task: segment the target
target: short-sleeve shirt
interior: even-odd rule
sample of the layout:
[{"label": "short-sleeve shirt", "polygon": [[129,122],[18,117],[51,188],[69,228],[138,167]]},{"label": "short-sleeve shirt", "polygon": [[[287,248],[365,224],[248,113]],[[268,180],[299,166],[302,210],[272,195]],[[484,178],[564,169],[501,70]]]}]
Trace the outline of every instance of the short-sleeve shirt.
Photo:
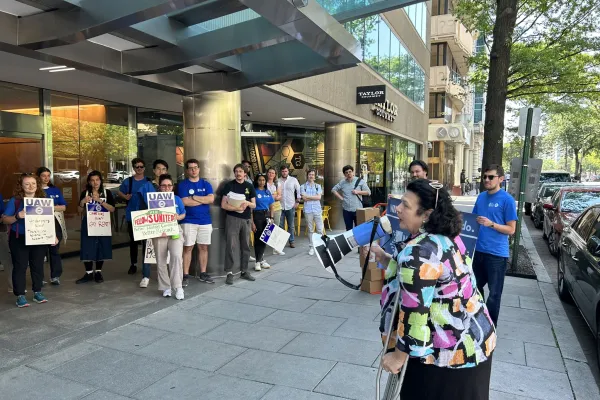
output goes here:
[{"label": "short-sleeve shirt", "polygon": [[[148,181],[146,177],[140,180],[136,180],[133,176],[124,180],[120,186],[119,191],[125,195],[132,194],[132,196],[126,207],[126,220],[131,222],[131,211],[137,211],[139,208],[139,202],[137,194],[140,190]],[[129,189],[131,184],[131,192]]]},{"label": "short-sleeve shirt", "polygon": [[[356,195],[352,193],[353,190],[366,191],[369,195],[372,193],[364,180],[358,177],[354,177],[351,182],[346,179],[342,180],[332,188],[332,192],[342,192],[343,199],[342,206],[344,210],[351,212],[355,212],[359,208],[363,208],[362,201],[362,195]],[[357,185],[357,180],[359,181]]]},{"label": "short-sleeve shirt", "polygon": [[[306,195],[311,196],[322,195],[322,189],[320,185],[316,183],[311,185],[307,182],[300,186],[301,190],[301,195]],[[303,211],[306,213],[312,213],[321,214],[322,212],[321,204],[320,200],[304,200],[304,207]]]},{"label": "short-sleeve shirt", "polygon": [[267,189],[259,190],[261,189],[255,189],[256,193],[256,210],[268,210],[270,205],[275,202],[274,201],[274,200],[271,192]]},{"label": "short-sleeve shirt", "polygon": [[[212,186],[208,181],[201,179],[197,182],[192,182],[188,179],[186,179],[178,184],[178,196],[182,198],[194,196],[203,197],[214,193]],[[183,224],[210,225],[212,224],[210,213],[210,205],[205,204],[190,207],[186,207],[186,217],[180,222]]]},{"label": "short-sleeve shirt", "polygon": [[[250,202],[252,198],[256,198],[256,191],[254,187],[249,183],[245,181],[239,184],[236,180],[232,180],[224,186],[222,193],[223,196],[227,196],[228,193],[231,192],[239,194],[244,194],[246,198],[246,201]],[[245,219],[250,219],[251,213],[250,207],[247,207],[244,212],[240,213],[233,211],[227,211],[227,214],[234,217]]]},{"label": "short-sleeve shirt", "polygon": [[61,192],[57,187],[53,186],[44,189],[45,193],[48,198],[52,198],[54,201],[54,205],[57,206],[65,206],[67,205]]},{"label": "short-sleeve shirt", "polygon": [[[505,225],[509,222],[517,220],[516,204],[513,198],[505,191],[501,189],[490,196],[487,191],[481,193],[477,199],[473,210],[473,214],[485,217],[496,224]],[[490,227],[480,226],[479,234],[476,246],[476,251],[506,258],[509,257],[509,235],[501,233]]]},{"label": "short-sleeve shirt", "polygon": [[[12,197],[7,204],[3,214],[7,216],[15,216],[16,214],[24,209],[24,203],[23,199],[19,199],[18,209],[16,209],[16,202],[15,197]],[[11,225],[11,230],[17,233],[17,226],[19,232],[25,234],[25,219],[18,219],[17,222]]]},{"label": "short-sleeve shirt", "polygon": [[186,209],[181,198],[179,196],[175,195],[174,194],[175,201],[176,213],[179,215],[185,214],[186,213]]}]

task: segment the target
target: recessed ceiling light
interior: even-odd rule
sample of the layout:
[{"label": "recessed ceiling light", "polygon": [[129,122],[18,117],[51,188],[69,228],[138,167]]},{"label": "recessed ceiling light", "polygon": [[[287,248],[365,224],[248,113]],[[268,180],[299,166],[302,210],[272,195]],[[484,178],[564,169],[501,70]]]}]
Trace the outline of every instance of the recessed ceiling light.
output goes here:
[{"label": "recessed ceiling light", "polygon": [[58,69],[62,69],[67,67],[63,65],[61,66],[56,66],[41,68],[39,68],[40,71],[49,70]]},{"label": "recessed ceiling light", "polygon": [[291,120],[303,120],[306,118],[302,117],[285,117],[287,118],[282,118],[282,120],[290,121]]},{"label": "recessed ceiling light", "polygon": [[63,68],[61,69],[57,69],[49,70],[49,72],[58,72],[71,71],[76,69],[74,68]]}]

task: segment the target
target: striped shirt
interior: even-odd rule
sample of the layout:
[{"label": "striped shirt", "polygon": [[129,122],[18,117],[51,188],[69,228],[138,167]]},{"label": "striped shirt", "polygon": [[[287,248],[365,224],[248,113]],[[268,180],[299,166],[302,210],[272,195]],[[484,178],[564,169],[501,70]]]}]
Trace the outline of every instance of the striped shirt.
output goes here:
[{"label": "striped shirt", "polygon": [[[301,195],[314,196],[323,194],[322,189],[320,185],[316,183],[310,184],[308,182],[300,186],[301,191]],[[304,203],[304,209],[303,209],[305,213],[312,213],[321,214],[322,212],[321,204],[320,200],[305,200]]]}]

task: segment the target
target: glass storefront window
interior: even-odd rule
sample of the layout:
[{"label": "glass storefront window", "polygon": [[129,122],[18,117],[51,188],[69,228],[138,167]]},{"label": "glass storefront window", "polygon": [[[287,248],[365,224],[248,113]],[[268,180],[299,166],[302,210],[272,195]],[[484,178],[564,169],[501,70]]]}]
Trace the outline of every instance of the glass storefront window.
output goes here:
[{"label": "glass storefront window", "polygon": [[40,89],[9,83],[0,82],[0,111],[20,114],[37,115],[42,115],[41,110],[41,98]]},{"label": "glass storefront window", "polygon": [[390,194],[397,195],[404,193],[409,180],[408,166],[409,166],[411,159],[408,154],[408,146],[409,142],[405,140],[397,138],[391,138],[390,149],[390,165],[388,169],[389,173],[388,187],[388,191]]}]

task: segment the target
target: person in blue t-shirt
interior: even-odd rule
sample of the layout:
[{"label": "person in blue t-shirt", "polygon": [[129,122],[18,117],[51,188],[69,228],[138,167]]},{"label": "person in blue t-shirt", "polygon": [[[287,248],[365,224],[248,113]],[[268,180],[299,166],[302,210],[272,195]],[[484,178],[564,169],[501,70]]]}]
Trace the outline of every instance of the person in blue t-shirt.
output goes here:
[{"label": "person in blue t-shirt", "polygon": [[212,222],[210,214],[210,206],[214,201],[214,197],[212,185],[208,182],[200,177],[199,161],[195,159],[190,159],[185,162],[185,167],[188,178],[178,184],[178,194],[181,198],[186,208],[186,217],[181,221],[184,237],[183,264],[183,288],[189,284],[189,274],[193,247],[197,244],[200,269],[199,279],[204,282],[209,283],[214,283],[214,281],[207,272],[208,254],[208,248],[211,243],[212,227]]},{"label": "person in blue t-shirt", "polygon": [[515,233],[517,217],[515,200],[505,191],[500,188],[505,176],[502,166],[493,164],[485,169],[482,177],[486,191],[481,193],[477,199],[472,213],[477,215],[477,222],[481,225],[474,255],[473,268],[478,288],[482,296],[484,287],[487,283],[489,293],[486,303],[492,321],[497,324],[499,314],[505,274],[509,255],[509,236]]},{"label": "person in blue t-shirt", "polygon": [[270,269],[270,265],[264,259],[264,251],[267,245],[259,239],[262,233],[270,220],[273,220],[273,209],[274,199],[272,194],[266,186],[266,174],[258,174],[253,184],[256,192],[256,207],[252,212],[252,230],[255,234],[254,239],[254,246],[256,259],[255,266],[255,271],[261,271],[262,268]]},{"label": "person in blue t-shirt", "polygon": [[59,253],[60,247],[60,241],[66,238],[66,226],[64,216],[67,204],[62,194],[60,189],[53,185],[51,181],[51,171],[45,167],[39,167],[36,173],[40,179],[42,187],[46,194],[46,196],[54,200],[54,204],[55,218],[60,228],[56,233],[60,240],[55,246],[49,246],[49,259],[51,274],[51,284],[56,285],[60,285],[60,280],[63,270],[62,260]]},{"label": "person in blue t-shirt", "polygon": [[137,272],[138,250],[139,244],[142,243],[143,252],[145,252],[145,241],[135,241],[134,239],[131,221],[131,212],[138,210],[139,196],[136,195],[143,185],[144,186],[149,179],[145,177],[145,162],[140,158],[134,158],[131,163],[134,170],[134,175],[123,181],[119,188],[118,195],[127,201],[126,214],[126,219],[128,223],[128,232],[130,240],[129,244],[130,250],[130,262],[131,262],[128,274],[132,275]]},{"label": "person in blue t-shirt", "polygon": [[[13,292],[12,279],[12,270],[13,268],[12,261],[8,244],[8,236],[6,233],[7,228],[5,224],[0,224],[0,262],[1,266],[0,271],[5,271],[7,278],[9,292]],[[5,209],[4,200],[0,193],[0,221]]]}]

